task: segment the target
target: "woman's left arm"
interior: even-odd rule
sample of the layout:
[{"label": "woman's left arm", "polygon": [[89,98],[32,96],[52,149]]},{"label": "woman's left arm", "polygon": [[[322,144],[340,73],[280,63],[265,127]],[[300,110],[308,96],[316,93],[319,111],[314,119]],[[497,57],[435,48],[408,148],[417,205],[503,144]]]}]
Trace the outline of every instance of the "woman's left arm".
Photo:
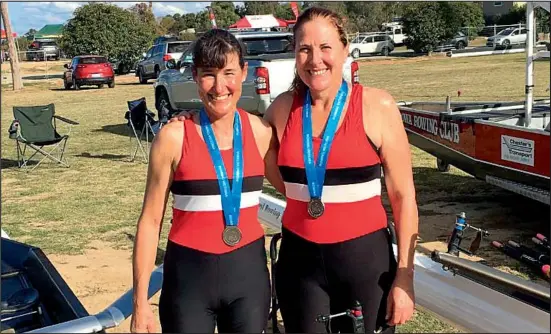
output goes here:
[{"label": "woman's left arm", "polygon": [[381,131],[380,144],[380,155],[384,172],[384,179],[394,218],[396,230],[398,254],[397,258],[398,266],[396,277],[390,295],[387,316],[391,325],[404,323],[413,315],[414,301],[413,281],[414,271],[414,257],[418,231],[418,212],[413,177],[410,147],[402,121],[400,112],[392,96],[386,91],[378,90],[379,100],[377,117]]}]

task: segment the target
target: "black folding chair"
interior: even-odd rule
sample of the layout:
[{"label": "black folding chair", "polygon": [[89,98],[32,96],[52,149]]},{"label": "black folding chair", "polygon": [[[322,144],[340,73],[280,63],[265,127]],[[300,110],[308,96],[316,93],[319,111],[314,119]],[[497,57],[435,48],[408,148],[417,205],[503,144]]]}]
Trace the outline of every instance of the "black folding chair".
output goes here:
[{"label": "black folding chair", "polygon": [[[160,121],[155,120],[155,114],[147,108],[146,102],[146,98],[144,97],[131,101],[127,101],[128,107],[129,110],[125,113],[125,117],[128,121],[127,125],[131,131],[129,133],[131,145],[131,161],[134,161],[139,149],[141,151],[146,163],[148,162],[148,154],[147,154],[149,142],[149,134],[153,137],[156,135],[163,125],[167,122],[168,118],[162,116]],[[136,146],[132,154],[132,133],[136,142]],[[142,144],[142,140],[145,134],[145,149]]]},{"label": "black folding chair", "polygon": [[[9,130],[9,137],[15,140],[18,158],[18,166],[23,169],[27,170],[28,164],[35,155],[42,154],[43,156],[31,170],[37,168],[45,159],[49,159],[66,167],[70,166],[64,155],[66,146],[71,130],[71,125],[78,125],[79,123],[63,117],[55,115],[55,104],[50,104],[41,106],[13,106],[14,119]],[[57,130],[56,119],[69,124],[69,129],[66,135],[60,135]],[[35,151],[28,157],[25,156],[27,147]],[[52,147],[51,150],[44,150],[45,146]],[[55,154],[56,150],[58,154]]]}]

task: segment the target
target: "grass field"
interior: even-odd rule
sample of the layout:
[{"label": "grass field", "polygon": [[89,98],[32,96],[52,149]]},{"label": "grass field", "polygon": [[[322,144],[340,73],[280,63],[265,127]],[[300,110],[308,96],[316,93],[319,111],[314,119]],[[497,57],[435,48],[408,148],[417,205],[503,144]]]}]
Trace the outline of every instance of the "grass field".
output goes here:
[{"label": "grass field", "polygon": [[[126,101],[146,96],[149,106],[153,110],[154,100],[152,84],[140,85],[134,76],[117,77],[117,86],[113,89],[84,88],[78,91],[63,90],[61,80],[53,79],[45,83],[35,81],[20,92],[12,92],[8,86],[2,86],[2,114],[1,118],[2,160],[2,227],[12,238],[41,247],[47,254],[78,254],[87,249],[92,241],[99,240],[119,249],[131,249],[135,225],[141,210],[147,165],[139,161],[129,162],[131,146],[124,114],[127,109]],[[360,77],[363,84],[389,90],[397,101],[430,100],[444,101],[447,94],[454,100],[520,100],[524,98],[524,54],[453,59],[424,57],[361,62]],[[71,166],[67,169],[46,162],[30,174],[17,169],[15,143],[8,138],[8,129],[12,119],[12,107],[16,105],[40,105],[55,103],[57,114],[79,122],[73,129],[66,149]],[[434,158],[412,146],[417,191],[428,196],[419,196],[419,202],[435,193],[455,193],[459,196],[474,196],[471,190],[473,186],[485,193],[493,191],[486,185],[455,169],[446,176],[434,177]],[[400,332],[456,332],[457,330],[425,313],[418,312],[408,324],[399,328]],[[535,63],[535,97],[548,97],[549,76],[550,66],[548,61]],[[167,209],[160,247],[164,249],[171,213]],[[30,67],[24,75],[38,72]],[[59,132],[64,135],[67,129],[60,125]],[[503,198],[519,199],[502,193]],[[458,89],[462,92],[461,98],[456,98]],[[61,64],[53,64],[52,68],[61,68]]]}]

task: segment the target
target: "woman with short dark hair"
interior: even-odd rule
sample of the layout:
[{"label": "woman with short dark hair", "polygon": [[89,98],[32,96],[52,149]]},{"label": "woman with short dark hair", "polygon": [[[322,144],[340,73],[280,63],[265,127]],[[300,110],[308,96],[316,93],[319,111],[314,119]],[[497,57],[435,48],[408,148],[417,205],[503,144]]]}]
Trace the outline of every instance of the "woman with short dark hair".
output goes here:
[{"label": "woman with short dark hair", "polygon": [[237,107],[248,68],[244,61],[242,47],[232,34],[224,30],[214,29],[204,34],[196,41],[193,60],[193,74],[204,108],[192,117],[183,121],[171,122],[162,128],[152,144],[143,208],[138,222],[133,261],[134,283],[134,307],[131,326],[132,332],[156,332],[155,321],[147,297],[149,278],[153,269],[161,224],[169,192],[173,195],[173,221],[169,235],[164,262],[164,275],[159,307],[162,332],[195,333],[213,333],[216,325],[219,332],[259,333],[263,331],[268,319],[270,296],[270,286],[264,240],[264,231],[257,218],[259,199],[263,183],[265,164],[270,157],[271,146],[274,142],[271,127],[260,118],[249,114]]}]

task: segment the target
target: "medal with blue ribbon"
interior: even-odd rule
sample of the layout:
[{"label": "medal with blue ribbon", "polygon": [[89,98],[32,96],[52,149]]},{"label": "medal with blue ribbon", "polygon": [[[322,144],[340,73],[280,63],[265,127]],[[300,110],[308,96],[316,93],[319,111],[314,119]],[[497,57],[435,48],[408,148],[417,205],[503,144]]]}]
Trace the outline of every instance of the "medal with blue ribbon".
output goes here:
[{"label": "medal with blue ribbon", "polygon": [[318,218],[322,216],[324,212],[324,204],[321,199],[329,151],[344,107],[348,91],[348,84],[343,80],[337,95],[333,103],[323,136],[316,163],[314,162],[312,126],[312,120],[311,99],[309,90],[307,89],[302,111],[303,121],[303,155],[310,199],[307,206],[309,215],[313,218]]},{"label": "medal with blue ribbon", "polygon": [[231,189],[226,171],[220,151],[209,119],[204,108],[200,113],[200,122],[202,133],[214,166],[220,190],[222,209],[225,221],[225,228],[222,235],[223,242],[229,246],[235,246],[240,242],[242,235],[238,226],[243,178],[243,172],[244,168],[243,157],[242,127],[239,112],[235,112],[233,128],[233,179]]}]

